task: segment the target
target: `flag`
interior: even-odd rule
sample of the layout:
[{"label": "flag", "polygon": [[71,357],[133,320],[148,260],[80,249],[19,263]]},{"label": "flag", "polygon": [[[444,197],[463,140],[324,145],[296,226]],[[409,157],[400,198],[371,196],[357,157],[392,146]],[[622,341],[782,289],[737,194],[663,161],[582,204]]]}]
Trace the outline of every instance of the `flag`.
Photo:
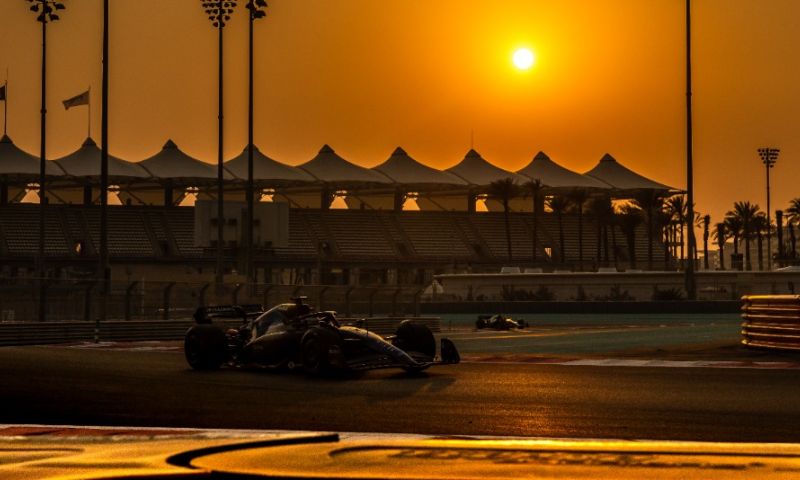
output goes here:
[{"label": "flag", "polygon": [[0,87],[0,101],[6,101],[6,85],[2,85],[4,86]]},{"label": "flag", "polygon": [[88,90],[78,95],[63,101],[64,106],[66,110],[72,107],[84,105],[88,105],[89,103],[90,94]]}]

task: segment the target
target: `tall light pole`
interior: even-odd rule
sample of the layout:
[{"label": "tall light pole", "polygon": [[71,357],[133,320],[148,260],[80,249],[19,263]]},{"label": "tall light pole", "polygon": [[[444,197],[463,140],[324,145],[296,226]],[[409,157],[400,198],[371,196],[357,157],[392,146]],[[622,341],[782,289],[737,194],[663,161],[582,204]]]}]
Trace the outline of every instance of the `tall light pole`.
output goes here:
[{"label": "tall light pole", "polygon": [[101,104],[101,159],[100,204],[100,237],[99,274],[101,278],[101,289],[99,314],[95,329],[95,341],[99,342],[99,322],[107,319],[107,304],[110,285],[110,274],[108,252],[108,156],[109,149],[108,142],[108,112],[109,66],[109,0],[103,0],[102,81]]},{"label": "tall light pole", "polygon": [[63,4],[54,0],[25,0],[30,4],[30,10],[38,15],[36,20],[42,24],[42,51],[41,76],[40,140],[39,196],[40,201],[39,214],[39,236],[37,261],[38,293],[38,321],[46,321],[45,278],[45,246],[46,200],[46,110],[46,102],[47,28],[47,24],[60,19],[57,11],[66,9]]},{"label": "tall light pole", "polygon": [[687,151],[686,164],[687,186],[687,210],[686,222],[688,233],[688,256],[689,260],[686,264],[685,275],[685,286],[688,300],[696,300],[696,289],[694,255],[696,244],[694,228],[694,218],[693,157],[692,99],[692,87],[691,12],[691,0],[686,0],[685,14],[686,18],[686,101],[687,123]]},{"label": "tall light pole", "polygon": [[221,290],[224,280],[224,177],[223,173],[224,153],[224,113],[224,86],[223,65],[224,29],[231,16],[238,2],[229,0],[217,0],[211,1],[201,0],[201,4],[213,26],[218,30],[218,154],[217,177],[218,197],[217,228],[216,283],[218,291]]},{"label": "tall light pole", "polygon": [[758,148],[758,152],[766,171],[766,193],[767,215],[767,236],[768,258],[768,270],[772,270],[772,253],[771,230],[771,206],[770,183],[770,169],[774,167],[780,153],[780,149],[768,147]]},{"label": "tall light pole", "polygon": [[248,0],[247,8],[249,13],[249,54],[248,124],[248,173],[246,190],[247,214],[245,223],[246,245],[246,273],[248,282],[253,282],[253,263],[255,254],[253,227],[254,219],[254,145],[254,26],[255,20],[265,17],[267,13],[262,10],[268,6],[266,0]]}]

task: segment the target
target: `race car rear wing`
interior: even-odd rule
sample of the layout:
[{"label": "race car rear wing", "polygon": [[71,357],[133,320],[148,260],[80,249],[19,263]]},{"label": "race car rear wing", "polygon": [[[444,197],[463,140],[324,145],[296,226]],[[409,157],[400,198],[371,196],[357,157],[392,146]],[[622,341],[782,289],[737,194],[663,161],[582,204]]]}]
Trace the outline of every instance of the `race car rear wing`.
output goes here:
[{"label": "race car rear wing", "polygon": [[239,318],[245,321],[250,318],[260,315],[265,311],[261,304],[250,304],[248,305],[231,305],[211,306],[199,307],[195,312],[193,316],[196,323],[201,324],[211,323],[213,318],[223,318],[232,319]]}]

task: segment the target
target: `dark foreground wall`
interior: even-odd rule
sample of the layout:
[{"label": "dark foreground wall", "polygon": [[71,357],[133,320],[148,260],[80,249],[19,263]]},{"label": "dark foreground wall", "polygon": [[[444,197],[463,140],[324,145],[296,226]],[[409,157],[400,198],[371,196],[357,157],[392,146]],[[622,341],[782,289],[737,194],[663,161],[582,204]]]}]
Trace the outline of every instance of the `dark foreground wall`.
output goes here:
[{"label": "dark foreground wall", "polygon": [[673,314],[690,313],[694,314],[703,313],[739,313],[741,306],[741,301],[621,301],[617,302],[609,301],[562,301],[472,302],[447,302],[425,303],[421,304],[421,313],[429,315],[465,313],[511,313],[518,314],[527,313],[622,314]]}]

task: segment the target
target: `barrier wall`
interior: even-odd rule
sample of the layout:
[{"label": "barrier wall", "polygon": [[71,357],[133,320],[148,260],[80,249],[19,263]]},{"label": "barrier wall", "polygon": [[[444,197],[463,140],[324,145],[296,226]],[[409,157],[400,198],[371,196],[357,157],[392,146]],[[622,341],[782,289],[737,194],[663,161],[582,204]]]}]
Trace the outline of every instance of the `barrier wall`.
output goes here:
[{"label": "barrier wall", "polygon": [[[683,300],[687,298],[684,287],[685,277],[682,272],[645,272],[630,271],[609,273],[570,272],[558,273],[472,274],[454,274],[438,275],[434,278],[442,286],[435,300],[446,301],[586,301],[668,301]],[[738,301],[742,295],[767,294],[792,294],[800,290],[800,272],[719,272],[696,272],[697,300],[706,301]]]},{"label": "barrier wall", "polygon": [[746,346],[772,349],[800,351],[800,295],[755,295],[742,297],[742,316],[744,320],[742,326],[742,343]]}]

